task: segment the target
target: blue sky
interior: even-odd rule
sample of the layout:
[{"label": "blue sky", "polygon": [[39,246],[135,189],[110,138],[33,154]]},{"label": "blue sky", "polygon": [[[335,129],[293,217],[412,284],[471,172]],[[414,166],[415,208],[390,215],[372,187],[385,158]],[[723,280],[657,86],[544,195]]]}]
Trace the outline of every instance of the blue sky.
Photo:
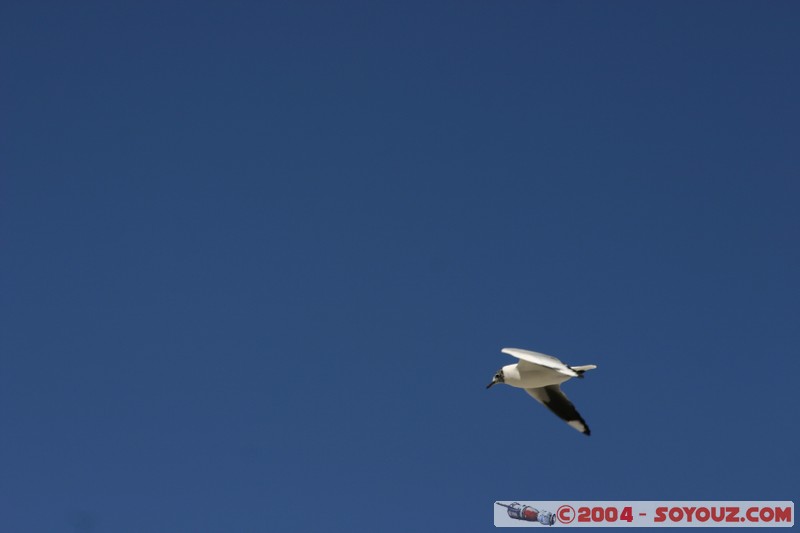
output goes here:
[{"label": "blue sky", "polygon": [[[798,278],[800,92],[796,2],[273,2],[167,3],[4,2],[0,14],[2,42],[0,225],[2,289],[0,355],[0,515],[7,531],[126,532],[490,530],[495,500],[797,500],[799,292]],[[505,345],[533,349],[599,369],[563,387],[594,432],[585,438],[516,389],[484,386],[510,358],[499,352]]]}]

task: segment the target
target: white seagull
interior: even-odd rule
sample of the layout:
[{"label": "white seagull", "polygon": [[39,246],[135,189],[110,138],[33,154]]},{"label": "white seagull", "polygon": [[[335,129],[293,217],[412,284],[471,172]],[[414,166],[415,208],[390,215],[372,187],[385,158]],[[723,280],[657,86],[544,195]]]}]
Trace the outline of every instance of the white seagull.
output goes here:
[{"label": "white seagull", "polygon": [[545,406],[575,429],[588,436],[591,430],[573,405],[560,388],[560,384],[574,377],[582,378],[585,371],[595,369],[597,365],[572,366],[566,365],[556,358],[548,355],[526,350],[514,348],[504,348],[502,352],[519,359],[519,363],[505,366],[496,373],[491,383],[487,385],[487,389],[497,383],[504,383],[513,387],[525,389],[528,394]]}]

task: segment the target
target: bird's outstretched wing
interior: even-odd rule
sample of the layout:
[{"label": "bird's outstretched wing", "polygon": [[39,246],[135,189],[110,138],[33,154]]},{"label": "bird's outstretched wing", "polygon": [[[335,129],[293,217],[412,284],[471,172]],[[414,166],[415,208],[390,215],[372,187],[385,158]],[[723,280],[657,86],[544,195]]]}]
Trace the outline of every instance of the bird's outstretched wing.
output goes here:
[{"label": "bird's outstretched wing", "polygon": [[501,352],[512,356],[520,360],[519,367],[524,368],[534,366],[540,366],[555,370],[571,377],[576,377],[579,375],[558,359],[552,356],[531,351],[515,348],[504,348]]},{"label": "bird's outstretched wing", "polygon": [[563,420],[567,422],[570,426],[588,436],[590,435],[590,430],[587,424],[561,389],[559,385],[551,385],[546,387],[525,389],[528,394],[548,408],[555,414]]}]

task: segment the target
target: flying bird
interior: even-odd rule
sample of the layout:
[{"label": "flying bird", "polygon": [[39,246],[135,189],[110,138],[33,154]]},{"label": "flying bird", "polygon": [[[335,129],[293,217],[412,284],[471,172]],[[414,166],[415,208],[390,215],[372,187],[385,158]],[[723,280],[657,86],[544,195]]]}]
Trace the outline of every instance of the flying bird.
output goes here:
[{"label": "flying bird", "polygon": [[588,436],[590,435],[590,430],[587,424],[561,389],[560,384],[574,377],[583,378],[583,374],[588,370],[595,369],[597,365],[570,366],[563,363],[555,357],[531,351],[514,348],[505,348],[501,351],[520,360],[517,364],[506,365],[497,372],[487,389],[498,383],[504,383],[513,387],[524,389],[529,395],[548,408],[570,426]]}]

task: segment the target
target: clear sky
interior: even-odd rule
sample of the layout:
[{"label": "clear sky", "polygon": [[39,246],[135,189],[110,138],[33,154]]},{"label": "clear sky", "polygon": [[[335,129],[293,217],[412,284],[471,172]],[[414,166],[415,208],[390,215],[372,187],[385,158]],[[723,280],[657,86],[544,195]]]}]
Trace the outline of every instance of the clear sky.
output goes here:
[{"label": "clear sky", "polygon": [[[796,2],[544,2],[161,2],[3,2],[0,10],[2,143],[0,189],[0,529],[11,532],[489,531],[495,500],[798,500],[799,313],[800,5]],[[517,389],[485,386],[499,368],[514,361],[499,350],[506,346],[528,348],[599,368],[563,386],[594,433],[587,439]]]}]

